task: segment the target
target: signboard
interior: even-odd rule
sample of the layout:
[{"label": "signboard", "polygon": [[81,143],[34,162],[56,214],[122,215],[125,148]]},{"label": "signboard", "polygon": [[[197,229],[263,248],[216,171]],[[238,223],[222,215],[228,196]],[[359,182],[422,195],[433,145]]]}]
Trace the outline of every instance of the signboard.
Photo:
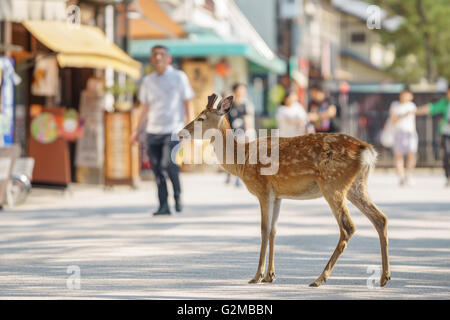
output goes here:
[{"label": "signboard", "polygon": [[83,91],[81,95],[80,108],[80,118],[85,119],[83,136],[77,140],[76,151],[76,156],[75,163],[77,167],[98,168],[102,168],[104,160],[104,110],[105,100],[104,95],[100,96],[88,91]]},{"label": "signboard", "polygon": [[[46,122],[41,119],[43,127],[38,126],[34,120],[40,116],[50,114],[53,119],[62,119],[66,110],[64,107],[44,107],[36,105],[30,106],[31,130],[28,145],[28,156],[35,159],[35,165],[33,173],[32,182],[36,183],[61,185],[65,187],[71,182],[70,161],[69,151],[67,141],[58,135],[53,139],[54,129],[52,125],[46,127]],[[36,126],[33,130],[33,124]],[[42,132],[39,130],[43,128]],[[37,110],[40,110],[40,114]]]},{"label": "signboard", "polygon": [[33,119],[31,123],[31,128],[30,132],[34,139],[43,144],[51,143],[55,141],[58,137],[58,125],[55,116],[51,113],[45,112],[40,114]]},{"label": "signboard", "polygon": [[[186,74],[196,96],[192,100],[194,111],[194,115],[198,115],[205,107],[208,100],[208,96],[215,91],[214,86],[214,76],[212,67],[205,61],[191,61],[187,60],[183,62],[182,69]],[[205,141],[195,144],[194,140],[182,142],[182,156],[183,162],[191,164],[196,163],[193,156],[196,152],[201,154],[196,158],[204,161],[202,162],[210,162],[213,155],[203,152],[210,145],[209,141]]]},{"label": "signboard", "polygon": [[113,113],[105,113],[104,120],[105,118],[105,185],[124,184],[133,185],[138,178],[139,171],[138,144],[131,144],[130,140],[133,126],[134,126],[136,117],[133,112],[115,112]]},{"label": "signboard", "polygon": [[203,110],[206,105],[206,101],[208,101],[208,97],[214,90],[214,84],[213,71],[210,65],[205,61],[188,61],[183,61],[182,68],[188,77],[190,85],[193,89],[195,96],[192,100],[194,109],[194,114],[198,114]]}]

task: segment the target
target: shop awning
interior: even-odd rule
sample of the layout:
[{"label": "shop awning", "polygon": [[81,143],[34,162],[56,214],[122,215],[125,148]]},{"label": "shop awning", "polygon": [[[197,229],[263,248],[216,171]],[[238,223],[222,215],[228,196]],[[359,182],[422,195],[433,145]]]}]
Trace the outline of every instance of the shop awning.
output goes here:
[{"label": "shop awning", "polygon": [[74,67],[103,68],[110,67],[119,72],[123,72],[134,78],[139,78],[141,64],[130,57],[116,45],[108,41],[103,33],[99,28],[85,25],[74,25],[59,21],[24,21],[23,24],[33,36],[50,49],[57,53],[57,61],[61,67]]},{"label": "shop awning", "polygon": [[151,48],[157,44],[164,45],[168,47],[173,57],[196,57],[219,56],[241,56],[245,57],[252,62],[262,67],[266,70],[279,74],[286,73],[286,63],[282,60],[275,56],[271,60],[259,54],[249,43],[227,41],[214,34],[192,34],[189,38],[177,39],[161,39],[139,40],[131,40],[129,53],[133,58],[143,60],[149,57]]},{"label": "shop awning", "polygon": [[131,19],[129,23],[130,37],[134,39],[165,38],[165,37],[174,38],[184,36],[185,32],[181,26],[170,18],[166,12],[160,7],[156,0],[141,0],[133,2],[130,6],[140,16],[139,18]]}]

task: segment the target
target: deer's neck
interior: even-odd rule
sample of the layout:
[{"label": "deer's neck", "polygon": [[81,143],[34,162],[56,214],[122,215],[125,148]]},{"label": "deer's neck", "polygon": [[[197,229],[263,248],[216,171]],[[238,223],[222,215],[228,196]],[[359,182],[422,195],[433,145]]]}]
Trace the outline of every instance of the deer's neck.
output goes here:
[{"label": "deer's neck", "polygon": [[[240,143],[235,140],[231,132],[231,127],[225,115],[221,120],[219,124],[219,128],[221,135],[220,140],[215,140],[212,142],[215,152],[218,157],[222,167],[228,172],[239,177],[241,177],[243,173],[244,164],[240,161],[241,163],[238,162],[238,150],[245,150]],[[222,161],[218,155],[221,150],[222,154]]]}]

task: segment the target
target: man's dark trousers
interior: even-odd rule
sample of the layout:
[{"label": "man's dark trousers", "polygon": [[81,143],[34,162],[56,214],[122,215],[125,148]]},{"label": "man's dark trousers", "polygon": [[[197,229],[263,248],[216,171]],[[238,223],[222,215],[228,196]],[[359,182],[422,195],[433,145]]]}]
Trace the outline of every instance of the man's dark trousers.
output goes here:
[{"label": "man's dark trousers", "polygon": [[171,160],[171,155],[172,151],[179,142],[180,141],[171,141],[171,134],[153,134],[147,133],[147,151],[155,177],[158,190],[158,195],[160,206],[164,206],[168,204],[168,193],[166,181],[166,174],[172,182],[174,197],[179,198],[181,190],[179,175],[179,166]]}]

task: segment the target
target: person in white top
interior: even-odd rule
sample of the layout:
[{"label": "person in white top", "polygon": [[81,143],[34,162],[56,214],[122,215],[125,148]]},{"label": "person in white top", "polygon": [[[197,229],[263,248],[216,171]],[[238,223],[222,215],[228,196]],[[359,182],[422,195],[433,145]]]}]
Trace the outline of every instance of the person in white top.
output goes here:
[{"label": "person in white top", "polygon": [[[411,184],[411,174],[415,167],[416,163],[416,157],[418,145],[418,137],[416,129],[416,122],[415,113],[417,109],[416,105],[412,102],[413,98],[413,94],[409,89],[405,88],[399,95],[399,101],[395,101],[391,104],[389,121],[393,124],[395,129],[393,150],[394,154],[394,159],[400,185],[406,185]],[[405,154],[407,159],[405,168],[404,160]]]},{"label": "person in white top", "polygon": [[138,134],[146,123],[147,143],[147,150],[158,189],[159,209],[153,214],[171,214],[167,201],[168,195],[166,181],[166,175],[170,178],[173,187],[176,211],[180,212],[182,208],[181,201],[181,188],[179,178],[179,167],[171,158],[172,151],[178,143],[176,133],[180,131],[184,125],[193,119],[193,111],[191,99],[195,96],[184,71],[174,69],[171,65],[172,58],[167,47],[158,45],[153,47],[151,51],[150,62],[156,70],[143,78],[138,96],[139,101],[143,105],[136,132],[132,136],[132,142],[137,141]]},{"label": "person in white top", "polygon": [[288,91],[285,96],[283,100],[283,105],[279,106],[277,110],[276,118],[280,137],[292,137],[307,134],[308,116],[302,105],[298,101],[298,97],[295,91]]}]

